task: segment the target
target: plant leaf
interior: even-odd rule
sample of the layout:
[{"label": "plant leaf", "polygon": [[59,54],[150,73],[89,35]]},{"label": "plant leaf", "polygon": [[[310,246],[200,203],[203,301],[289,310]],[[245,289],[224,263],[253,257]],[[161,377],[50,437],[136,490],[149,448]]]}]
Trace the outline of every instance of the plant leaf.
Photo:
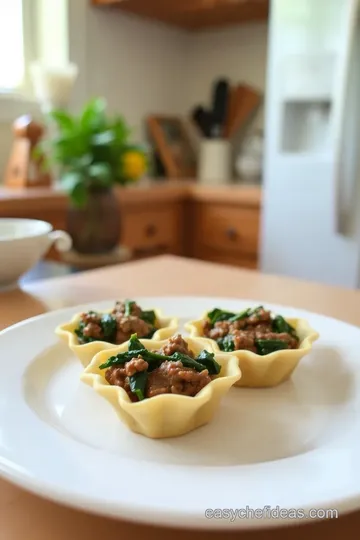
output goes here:
[{"label": "plant leaf", "polygon": [[96,184],[106,187],[112,185],[112,173],[110,165],[107,163],[95,163],[90,165],[88,169],[88,174],[90,179],[94,180]]},{"label": "plant leaf", "polygon": [[87,200],[88,192],[84,177],[80,172],[71,171],[66,173],[62,176],[61,181],[63,188],[68,192],[71,199],[75,206],[81,207],[85,204]]},{"label": "plant leaf", "polygon": [[64,189],[69,192],[73,190],[76,186],[76,185],[82,181],[82,178],[79,172],[71,171],[66,173],[61,177],[61,183]]},{"label": "plant leaf", "polygon": [[50,118],[55,122],[59,130],[63,131],[67,131],[71,132],[75,127],[75,123],[76,125],[75,119],[71,116],[65,111],[61,110],[54,110],[49,113]]},{"label": "plant leaf", "polygon": [[92,136],[91,141],[93,145],[98,146],[106,146],[110,145],[115,141],[116,137],[114,133],[110,130],[107,130],[107,131],[96,133]]},{"label": "plant leaf", "polygon": [[106,101],[102,98],[97,97],[89,101],[86,105],[81,116],[80,123],[82,129],[89,132],[98,131],[105,128],[106,124],[106,116],[105,114],[107,105]]},{"label": "plant leaf", "polygon": [[76,185],[70,194],[70,196],[75,206],[79,207],[83,207],[86,203],[88,198],[88,192],[86,187],[84,183],[82,182]]}]

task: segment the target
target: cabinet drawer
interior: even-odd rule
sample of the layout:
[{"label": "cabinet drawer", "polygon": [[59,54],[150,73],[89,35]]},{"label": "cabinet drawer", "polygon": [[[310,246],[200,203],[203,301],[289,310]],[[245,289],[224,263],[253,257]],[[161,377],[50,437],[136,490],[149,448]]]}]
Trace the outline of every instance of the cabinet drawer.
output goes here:
[{"label": "cabinet drawer", "polygon": [[122,243],[128,247],[137,250],[147,250],[160,247],[164,248],[176,246],[180,242],[181,224],[179,209],[175,207],[168,208],[152,208],[151,211],[129,211],[123,215],[122,224]]},{"label": "cabinet drawer", "polygon": [[227,205],[214,204],[212,205],[200,205],[195,214],[197,244],[224,251],[241,253],[248,256],[257,256],[258,250],[259,224],[259,212],[257,209],[236,207]]}]

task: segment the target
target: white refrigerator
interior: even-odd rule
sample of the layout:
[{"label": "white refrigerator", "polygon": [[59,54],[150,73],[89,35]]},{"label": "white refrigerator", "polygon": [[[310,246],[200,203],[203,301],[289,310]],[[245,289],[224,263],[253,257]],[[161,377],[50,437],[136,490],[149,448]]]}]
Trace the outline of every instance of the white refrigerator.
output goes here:
[{"label": "white refrigerator", "polygon": [[264,180],[260,262],[262,271],[357,289],[360,285],[360,66],[360,37],[359,0],[271,0],[270,17],[267,86],[266,90]]}]

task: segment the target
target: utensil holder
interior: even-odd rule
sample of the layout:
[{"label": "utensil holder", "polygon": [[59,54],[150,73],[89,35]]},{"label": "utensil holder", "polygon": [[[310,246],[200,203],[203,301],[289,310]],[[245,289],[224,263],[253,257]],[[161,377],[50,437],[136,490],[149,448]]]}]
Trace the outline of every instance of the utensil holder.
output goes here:
[{"label": "utensil holder", "polygon": [[203,140],[201,143],[199,160],[198,179],[200,183],[210,185],[221,185],[229,183],[231,178],[231,146],[228,140],[216,139],[214,140]]}]

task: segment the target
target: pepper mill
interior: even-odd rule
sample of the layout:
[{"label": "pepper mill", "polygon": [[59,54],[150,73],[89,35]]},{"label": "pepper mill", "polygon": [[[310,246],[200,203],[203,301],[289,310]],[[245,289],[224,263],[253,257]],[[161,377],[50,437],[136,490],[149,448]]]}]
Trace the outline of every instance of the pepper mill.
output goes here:
[{"label": "pepper mill", "polygon": [[10,158],[8,162],[5,174],[5,185],[10,188],[50,187],[52,182],[51,175],[43,170],[44,162],[44,154],[34,154],[34,149],[40,141],[44,134],[45,130],[43,126],[33,120],[31,116],[26,115],[17,119],[13,125],[14,140]]}]

